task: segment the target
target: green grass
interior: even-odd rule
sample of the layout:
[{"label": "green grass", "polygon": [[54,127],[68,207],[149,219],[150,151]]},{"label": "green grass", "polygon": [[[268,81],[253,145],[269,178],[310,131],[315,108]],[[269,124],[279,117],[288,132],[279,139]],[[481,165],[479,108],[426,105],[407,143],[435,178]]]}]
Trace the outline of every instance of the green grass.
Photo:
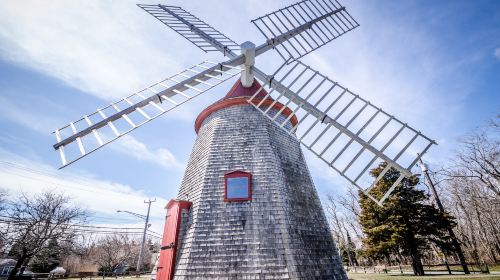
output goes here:
[{"label": "green grass", "polygon": [[366,273],[368,274],[360,273],[348,273],[349,279],[354,280],[418,280],[441,279],[449,279],[466,280],[470,279],[491,280],[500,280],[500,275],[479,274],[477,275],[438,275],[416,276],[409,275],[387,274],[378,274]]},{"label": "green grass", "polygon": [[493,271],[500,272],[500,265],[496,264],[498,265],[490,265],[489,267],[490,271]]}]

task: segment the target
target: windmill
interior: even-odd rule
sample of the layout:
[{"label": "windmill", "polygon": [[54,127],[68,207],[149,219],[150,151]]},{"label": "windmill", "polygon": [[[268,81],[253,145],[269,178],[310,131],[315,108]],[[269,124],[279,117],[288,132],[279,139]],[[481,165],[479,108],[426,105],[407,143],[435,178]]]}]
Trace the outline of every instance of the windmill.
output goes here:
[{"label": "windmill", "polygon": [[[302,1],[251,21],[267,39],[263,44],[256,46],[249,41],[239,45],[220,32],[180,7],[161,5],[137,5],[159,20],[205,52],[218,51],[230,59],[217,63],[205,61],[176,74],[68,124],[54,132],[57,142],[53,147],[60,153],[62,168],[76,161],[231,78],[241,73],[242,86],[250,87],[255,77],[271,89],[268,98],[273,92],[278,96],[274,101],[283,100],[286,105],[294,107],[293,114],[301,121],[295,126],[288,129],[281,123],[276,123],[299,140],[305,147],[378,204],[382,204],[404,177],[412,176],[411,170],[420,158],[435,142],[407,124],[403,122],[300,61],[300,58],[359,26],[343,6],[330,0]],[[255,57],[274,49],[285,61],[273,74],[268,75],[255,66]],[[368,193],[390,168],[394,168],[402,174],[385,195],[378,200]],[[371,167],[379,161],[388,162],[387,166],[370,185],[362,184]],[[252,103],[249,99],[251,104],[274,121],[275,117],[267,114],[273,104]],[[342,138],[348,139],[346,144],[337,151],[333,151],[334,143]],[[350,159],[338,160],[349,155]],[[335,153],[334,157],[328,157],[329,153]],[[262,86],[253,97],[260,93]],[[119,132],[118,125],[123,129]]]},{"label": "windmill", "polygon": [[[377,203],[381,205],[404,178],[412,175],[411,170],[420,158],[435,142],[407,124],[300,61],[302,57],[360,26],[341,4],[335,0],[304,0],[251,21],[266,39],[258,46],[248,41],[239,45],[225,35],[182,8],[164,5],[137,5],[205,52],[220,52],[228,59],[218,62],[205,61],[174,75],[68,124],[54,132],[57,142],[54,147],[60,154],[63,168],[220,84],[238,75],[239,79],[225,98],[202,112],[196,122],[196,129],[199,134],[179,195],[184,201],[171,202],[167,207],[171,219],[166,222],[162,254],[168,251],[168,267],[167,279],[179,273],[195,273],[192,266],[188,269],[189,263],[197,263],[208,271],[213,268],[206,258],[218,259],[208,253],[205,258],[199,257],[178,262],[183,268],[174,265],[175,261],[193,253],[197,241],[190,239],[196,230],[185,228],[196,223],[201,224],[200,217],[214,209],[228,209],[218,198],[193,198],[192,193],[198,194],[214,184],[213,180],[225,179],[226,186],[231,179],[248,178],[240,182],[256,182],[256,191],[261,191],[258,176],[239,170],[208,179],[204,176],[203,187],[192,178],[198,160],[195,156],[209,145],[226,145],[228,137],[217,143],[212,132],[220,128],[220,119],[240,116],[240,121],[256,130],[254,134],[269,140],[255,145],[249,153],[259,153],[261,145],[268,145],[274,149],[296,153],[296,161],[278,162],[279,167],[271,166],[265,168],[281,168],[277,175],[295,171],[296,180],[285,184],[294,184],[301,179],[311,195],[309,207],[322,214],[316,218],[322,233],[315,233],[318,237],[326,231],[324,216],[300,150],[299,143]],[[285,256],[283,260],[277,257],[276,262],[289,264],[283,268],[288,279],[315,275],[301,269],[307,261],[310,267],[327,259],[329,266],[336,273],[325,271],[319,274],[346,279],[338,258],[331,260],[317,250],[317,259],[307,259],[284,238],[282,251],[274,254]],[[401,174],[387,192],[381,198],[373,197],[369,192],[391,167]],[[272,49],[284,60],[273,73],[265,73],[255,65],[257,57]],[[288,194],[284,193],[285,199],[269,198],[289,212],[259,212],[260,216],[287,215],[295,207],[288,202]],[[368,172],[381,162],[387,162],[386,167],[374,181]],[[260,170],[256,166],[265,160],[258,160],[250,165],[241,162],[233,164],[238,168]],[[232,135],[243,129],[237,126],[236,132],[224,130],[237,145],[251,145]],[[247,222],[247,212],[241,212],[241,203],[237,212],[244,229]],[[186,213],[192,199],[197,206],[190,214]],[[296,226],[308,222],[306,217],[297,218]],[[230,273],[241,274],[238,263]],[[239,105],[237,114],[227,108],[234,105]],[[322,240],[333,245],[327,232]],[[324,254],[336,255],[334,246]],[[284,154],[268,159],[280,161]],[[244,134],[250,137],[254,132],[247,129]],[[245,248],[254,247],[251,243],[245,243]],[[263,222],[252,221],[257,225],[264,226]],[[267,128],[259,132],[259,124]],[[303,249],[313,245],[302,243]],[[237,242],[233,240],[230,246],[238,246]],[[206,169],[215,170],[206,166],[202,173],[207,173]],[[259,199],[255,198],[252,203],[259,204]],[[190,217],[188,222],[183,221],[186,215]],[[227,154],[229,163],[233,154]],[[223,242],[213,238],[212,243]],[[177,229],[170,235],[172,227]],[[267,159],[265,152],[260,156]],[[259,265],[266,267],[266,262]]]}]

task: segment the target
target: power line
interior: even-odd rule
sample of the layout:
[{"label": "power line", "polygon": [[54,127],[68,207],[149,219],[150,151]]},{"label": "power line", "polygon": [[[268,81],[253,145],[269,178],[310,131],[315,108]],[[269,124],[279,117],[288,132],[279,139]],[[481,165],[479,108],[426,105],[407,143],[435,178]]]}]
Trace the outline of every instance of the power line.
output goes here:
[{"label": "power line", "polygon": [[[0,165],[7,166],[18,170],[37,175],[42,175],[58,181],[65,179],[56,176],[48,170],[46,171],[36,170],[17,163],[10,162],[6,161],[0,161]],[[70,177],[71,184],[76,184],[87,188],[80,188],[73,186],[70,188],[95,193],[100,193],[107,194],[107,192],[96,190],[95,186],[91,186],[76,182],[82,179],[72,176]],[[74,224],[69,226],[75,227],[83,232],[82,228],[93,229],[123,230],[137,230],[142,228],[130,228],[110,227],[102,226],[82,225]],[[32,180],[40,181],[57,186],[65,188],[69,188],[69,186],[63,185],[57,182],[42,179],[28,176],[24,174],[18,172],[14,172],[13,173],[11,169],[11,174],[24,178]],[[0,220],[0,223],[14,223],[12,222],[22,223],[22,221],[16,221],[12,220],[12,217],[4,216],[0,216],[4,218],[11,219],[9,220]],[[152,231],[148,229],[151,233],[147,233],[148,235],[156,237],[161,239],[161,234]],[[98,219],[115,220],[117,219],[109,217],[94,217]],[[123,221],[132,221],[125,219],[120,219]],[[86,189],[88,188],[92,188],[92,190]],[[104,231],[100,231],[100,233],[104,233]],[[113,233],[117,233],[114,230]],[[161,218],[157,218],[158,220]]]},{"label": "power line", "polygon": [[123,221],[133,221],[137,222],[137,220],[132,218],[119,218],[112,216],[97,216],[93,215],[88,217],[90,218],[88,219],[105,220],[111,220],[116,221],[114,220]]},{"label": "power line", "polygon": [[[44,180],[39,178],[36,178],[13,172],[10,173],[24,178],[43,182],[64,188],[70,188],[69,186],[63,185],[59,183],[57,183],[53,181]],[[72,189],[76,189],[88,192],[105,194],[105,192],[97,190],[95,187],[91,187],[94,189],[92,190],[71,186]],[[60,178],[45,174],[41,174],[42,175],[58,180],[63,180]],[[71,183],[74,184],[85,186],[91,188],[90,186],[84,185],[80,183],[72,181]],[[39,174],[41,173],[38,173],[25,170],[29,173],[32,173]],[[23,168],[19,168],[17,169],[21,169]]]},{"label": "power line", "polygon": [[[142,228],[134,227],[119,227],[99,226],[90,225],[78,224],[65,224],[68,226],[74,227],[93,228],[113,229],[123,229],[138,230],[142,230]],[[24,224],[29,223],[28,221],[18,220],[16,220],[6,216],[1,216],[0,214],[0,218],[5,218],[4,220],[0,219],[0,222],[15,223],[20,224]]]},{"label": "power line", "polygon": [[162,234],[156,232],[151,230],[147,230],[150,232],[156,234],[160,236],[162,236]]},{"label": "power line", "polygon": [[[121,227],[101,226],[91,225],[73,224],[68,225],[71,226],[74,230],[85,231],[91,231],[93,230],[97,232],[97,231],[101,230],[114,230],[112,231],[123,230],[127,231],[130,230],[143,230],[143,228],[131,227]],[[0,218],[4,218],[5,219],[0,219],[0,223],[7,224],[25,224],[29,223],[28,221],[16,220],[12,219],[11,217],[5,216],[0,215]],[[161,238],[161,234],[157,232],[148,229],[148,234],[152,235],[156,235],[155,237]]]},{"label": "power line", "polygon": [[[144,232],[136,231],[137,229],[134,229],[135,231],[128,231],[127,228],[121,228],[123,229],[116,228],[116,230],[110,229],[89,229],[79,228],[75,228],[71,230],[78,233],[84,233],[105,234],[115,234],[132,235],[143,236]],[[153,232],[154,233],[146,233],[148,236],[156,238],[161,239],[162,237]],[[5,222],[1,221],[0,220],[0,224],[5,224]],[[7,222],[10,223],[12,222]]]},{"label": "power line", "polygon": [[[76,184],[82,186],[86,188],[79,188],[79,187],[63,185],[57,182],[42,179],[28,176],[26,174],[22,174],[18,172],[12,172],[11,170],[11,174],[24,178],[37,181],[38,182],[44,182],[58,187],[76,189],[87,192],[96,193],[108,194],[112,191],[107,192],[103,191],[99,191],[95,186],[91,186],[87,185],[71,180],[71,184]],[[6,165],[16,169],[21,170],[33,174],[41,175],[49,177],[55,180],[63,180],[62,178],[58,177],[53,174],[32,169],[19,164],[5,161],[0,161],[0,164]],[[82,180],[74,176],[73,175],[73,179],[78,180]],[[163,218],[157,217],[152,219],[159,220]],[[93,190],[85,189],[87,188],[91,188]],[[162,207],[157,207],[160,208]]]},{"label": "power line", "polygon": [[[104,224],[108,223],[111,224],[115,224],[116,222],[120,222],[120,224],[124,224],[128,223],[129,224],[137,224],[138,226],[139,222],[137,220],[129,219],[124,219],[116,218],[116,219],[111,217],[107,218],[95,218],[91,216],[91,217],[88,218],[88,221],[93,223],[100,224]],[[165,218],[164,217],[152,219],[150,216],[150,221],[152,220],[157,221],[161,221],[163,222]]]},{"label": "power line", "polygon": [[[35,174],[42,175],[58,180],[63,180],[67,178],[61,178],[47,170],[47,171],[36,170],[17,163],[5,161],[0,161],[0,165],[2,164],[10,167],[25,171],[29,173]],[[95,193],[100,193],[104,194],[107,192],[100,191],[94,186],[87,185],[76,181],[82,181],[82,178],[77,177],[73,175],[69,175],[65,174],[65,176],[69,176],[72,184],[75,184],[89,188],[92,188],[92,190],[74,187],[70,188],[75,188],[84,191]],[[36,178],[23,175],[25,174],[14,173],[15,175],[29,179],[40,181],[48,183],[53,184],[60,187],[69,188],[68,186],[63,185],[49,181],[43,180]]]},{"label": "power line", "polygon": [[[47,170],[47,171],[36,170],[19,164],[5,161],[0,161],[0,164],[2,164],[21,170],[34,174],[42,175],[50,177],[58,180],[62,180],[62,178],[61,178]],[[95,188],[78,182],[72,182],[86,187]],[[72,175],[68,175],[72,177],[71,179],[77,180],[81,180],[81,179]]]}]

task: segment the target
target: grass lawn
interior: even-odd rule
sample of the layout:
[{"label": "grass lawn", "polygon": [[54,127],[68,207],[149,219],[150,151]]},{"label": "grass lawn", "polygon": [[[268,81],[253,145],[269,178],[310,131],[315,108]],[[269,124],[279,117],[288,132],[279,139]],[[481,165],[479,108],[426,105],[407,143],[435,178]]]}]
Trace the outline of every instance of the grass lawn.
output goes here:
[{"label": "grass lawn", "polygon": [[466,280],[470,279],[491,280],[500,280],[500,275],[479,274],[477,275],[438,275],[416,276],[409,275],[387,274],[373,274],[367,273],[369,274],[359,273],[348,273],[349,279],[356,280],[417,280],[440,279],[449,279]]}]

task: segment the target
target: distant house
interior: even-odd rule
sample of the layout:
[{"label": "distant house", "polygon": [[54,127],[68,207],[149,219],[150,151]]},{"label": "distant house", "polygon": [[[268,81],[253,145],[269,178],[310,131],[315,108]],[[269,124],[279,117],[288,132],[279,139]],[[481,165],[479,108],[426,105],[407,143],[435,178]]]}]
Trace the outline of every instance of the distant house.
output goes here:
[{"label": "distant house", "polygon": [[[12,259],[0,259],[0,277],[7,277],[10,273],[14,267],[16,263],[16,260]],[[25,271],[24,269],[23,275],[31,275],[34,273],[26,269]]]},{"label": "distant house", "polygon": [[16,260],[12,259],[0,259],[0,277],[4,277],[9,275],[11,271],[14,267],[16,263]]}]

